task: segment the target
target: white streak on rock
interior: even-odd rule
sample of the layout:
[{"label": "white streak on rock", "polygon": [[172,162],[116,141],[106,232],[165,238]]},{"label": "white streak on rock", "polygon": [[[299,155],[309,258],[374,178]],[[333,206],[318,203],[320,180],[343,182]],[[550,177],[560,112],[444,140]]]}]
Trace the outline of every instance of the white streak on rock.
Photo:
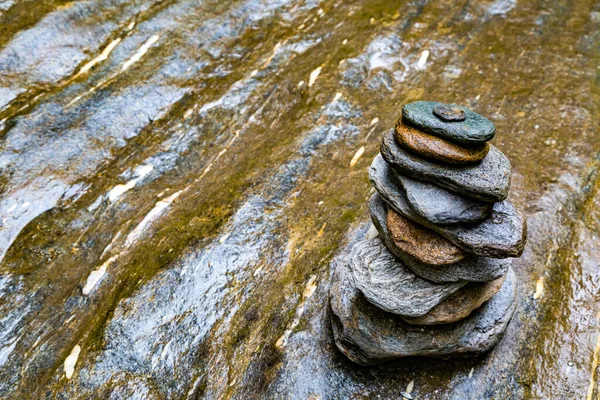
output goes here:
[{"label": "white streak on rock", "polygon": [[312,86],[316,81],[320,74],[322,70],[322,67],[320,66],[311,72],[311,73],[309,77],[308,87],[312,87]]},{"label": "white streak on rock", "polygon": [[419,59],[417,63],[417,67],[420,69],[424,68],[424,67],[426,64],[430,54],[429,50],[424,50],[421,54]]},{"label": "white streak on rock", "polygon": [[16,345],[20,338],[16,338],[18,339],[13,339],[13,341],[0,348],[0,366],[2,366],[7,362],[10,355],[16,346]]},{"label": "white streak on rock", "polygon": [[117,38],[108,44],[101,53],[101,54],[84,65],[76,75],[75,78],[87,72],[91,69],[97,64],[107,59],[110,54],[114,49],[120,42],[122,38]]},{"label": "white streak on rock", "polygon": [[82,290],[82,294],[87,296],[92,292],[100,280],[102,279],[106,272],[108,266],[115,261],[118,257],[118,255],[115,255],[102,264],[99,268],[91,272],[87,279],[86,283]]},{"label": "white streak on rock", "polygon": [[154,167],[151,165],[144,165],[137,169],[136,170],[136,178],[133,179],[124,184],[117,185],[111,189],[108,193],[108,197],[111,202],[115,202],[120,196],[128,191],[134,187],[141,180],[152,171]]},{"label": "white streak on rock", "polygon": [[533,299],[537,300],[541,298],[543,296],[544,288],[544,279],[545,278],[541,277],[537,280],[536,285],[536,289],[534,294],[533,295]]},{"label": "white streak on rock", "polygon": [[487,9],[488,12],[493,15],[502,15],[507,13],[517,6],[517,0],[497,0],[491,3]]},{"label": "white streak on rock", "polygon": [[303,293],[301,302],[297,307],[294,319],[290,325],[285,331],[283,335],[278,339],[275,345],[277,348],[281,348],[285,346],[294,328],[298,326],[305,309],[305,304],[306,300],[312,296],[316,290],[318,284],[316,281],[316,275],[312,275],[309,279]]},{"label": "white streak on rock", "polygon": [[69,379],[71,378],[74,372],[75,366],[77,362],[81,349],[79,345],[75,345],[68,357],[65,359],[64,364],[64,369],[66,378]]},{"label": "white streak on rock", "polygon": [[182,192],[182,190],[174,193],[166,199],[158,201],[153,208],[144,218],[134,229],[127,237],[125,244],[126,248],[127,247],[131,246],[142,234],[149,225],[153,222],[170,206],[173,201],[179,197]]},{"label": "white streak on rock", "polygon": [[361,146],[356,152],[353,157],[350,163],[350,166],[351,168],[355,166],[356,165],[358,161],[364,153],[365,151],[365,147],[363,146]]},{"label": "white streak on rock", "polygon": [[228,233],[224,235],[219,239],[219,243],[223,243],[229,238],[230,234],[231,233]]},{"label": "white streak on rock", "polygon": [[159,40],[159,35],[154,35],[149,38],[131,58],[124,63],[122,67],[122,71],[124,71],[132,65],[141,59],[153,44]]},{"label": "white streak on rock", "polygon": [[136,180],[132,180],[124,184],[117,185],[111,189],[108,193],[108,197],[111,202],[115,202],[120,196],[131,189],[135,186]]},{"label": "white streak on rock", "polygon": [[366,239],[372,239],[378,236],[378,232],[374,225],[372,224],[370,224],[370,226],[366,234],[365,240]]},{"label": "white streak on rock", "polygon": [[121,229],[113,238],[110,243],[106,246],[101,255],[101,258],[103,258],[105,254],[109,252],[113,247],[117,240],[121,237],[122,233]]}]

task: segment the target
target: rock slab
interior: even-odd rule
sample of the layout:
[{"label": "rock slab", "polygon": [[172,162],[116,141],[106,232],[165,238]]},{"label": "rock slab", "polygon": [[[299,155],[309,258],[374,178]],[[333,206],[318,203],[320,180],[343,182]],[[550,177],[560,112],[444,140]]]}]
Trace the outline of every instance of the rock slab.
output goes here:
[{"label": "rock slab", "polygon": [[510,270],[499,292],[467,318],[451,324],[431,326],[426,329],[420,326],[408,324],[402,317],[389,313],[383,312],[368,301],[356,287],[349,264],[342,259],[334,263],[335,270],[330,289],[330,307],[332,315],[331,321],[336,345],[341,352],[354,362],[363,365],[371,365],[403,357],[414,356],[448,357],[487,352],[498,343],[515,310],[516,304],[516,287],[514,273]]},{"label": "rock slab", "polygon": [[493,203],[488,203],[463,197],[430,183],[413,179],[403,175],[395,173],[396,180],[403,191],[410,206],[419,216],[429,221],[430,223],[439,225],[468,224],[479,222],[486,218],[490,213],[493,207]]},{"label": "rock slab", "polygon": [[465,318],[487,301],[500,290],[505,280],[505,275],[490,282],[480,283],[471,283],[462,288],[429,311],[427,314],[421,317],[402,317],[407,322],[414,325],[434,325],[447,324],[459,321]]},{"label": "rock slab", "polygon": [[445,265],[454,263],[464,258],[465,254],[461,249],[438,234],[433,231],[410,220],[400,215],[392,209],[387,211],[386,223],[390,238],[395,248],[402,252],[407,254],[424,263],[434,265]]},{"label": "rock slab", "polygon": [[423,159],[412,154],[399,146],[395,139],[395,130],[392,129],[384,135],[381,145],[381,153],[386,162],[393,166],[399,173],[413,178],[433,183],[455,193],[471,198],[493,203],[506,199],[510,185],[511,167],[509,160],[495,147],[491,145],[488,153],[478,164],[457,166],[443,165]]},{"label": "rock slab", "polygon": [[[464,107],[456,105],[448,105],[443,103],[427,101],[418,101],[404,105],[402,112],[402,117],[404,122],[410,125],[432,134],[461,144],[474,146],[481,145],[490,140],[495,136],[496,129],[494,124],[486,118]],[[455,109],[462,110],[464,114],[464,118],[454,118],[453,115],[458,115],[458,113],[439,112],[444,108],[451,110]],[[452,118],[445,118],[447,114]]]},{"label": "rock slab", "polygon": [[436,283],[420,278],[390,253],[380,238],[365,239],[355,244],[347,258],[347,263],[352,272],[357,289],[361,291],[367,300],[380,309],[398,315],[412,317],[418,317],[423,316],[445,299],[457,291],[467,283],[463,281],[452,283]]},{"label": "rock slab", "polygon": [[400,146],[417,155],[431,160],[447,164],[472,164],[480,161],[486,156],[489,151],[489,145],[486,143],[480,146],[474,147],[464,147],[442,138],[427,133],[403,123],[400,119],[395,127],[396,139]]}]

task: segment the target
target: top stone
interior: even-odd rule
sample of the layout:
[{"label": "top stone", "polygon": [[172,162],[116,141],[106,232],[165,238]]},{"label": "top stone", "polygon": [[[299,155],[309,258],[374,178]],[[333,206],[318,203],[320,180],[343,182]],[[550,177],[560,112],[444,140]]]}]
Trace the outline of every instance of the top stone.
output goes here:
[{"label": "top stone", "polygon": [[429,133],[464,145],[479,146],[492,139],[495,134],[495,126],[490,120],[472,111],[460,106],[435,102],[425,101],[418,101],[404,105],[402,112],[403,121],[408,124]]}]

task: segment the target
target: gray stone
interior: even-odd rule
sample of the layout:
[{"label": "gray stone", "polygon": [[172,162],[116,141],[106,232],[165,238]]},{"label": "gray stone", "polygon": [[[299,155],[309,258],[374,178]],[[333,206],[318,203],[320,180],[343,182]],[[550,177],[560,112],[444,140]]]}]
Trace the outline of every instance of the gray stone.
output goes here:
[{"label": "gray stone", "polygon": [[422,262],[401,251],[394,243],[389,234],[386,224],[387,205],[379,194],[375,193],[372,197],[369,204],[372,221],[380,236],[385,243],[390,252],[403,261],[405,265],[411,269],[414,273],[421,277],[434,282],[456,282],[465,280],[468,281],[481,282],[490,281],[498,278],[505,274],[511,263],[509,259],[502,259],[474,256],[470,255],[463,259],[453,264],[447,265],[431,265]]},{"label": "gray stone", "polygon": [[347,258],[347,262],[353,274],[357,287],[369,302],[381,309],[394,314],[410,317],[419,317],[425,315],[433,308],[465,285],[465,281],[450,283],[435,283],[421,278],[417,276],[390,253],[380,238],[374,238],[361,241],[355,244]]},{"label": "gray stone", "polygon": [[437,232],[453,243],[467,251],[476,255],[495,258],[518,257],[522,254],[527,235],[526,222],[523,217],[510,202],[506,200],[501,202],[495,203],[489,216],[478,224],[442,226],[433,224],[416,214],[409,205],[405,195],[398,188],[391,167],[380,158],[376,158],[369,169],[369,177],[374,187],[388,204],[396,211],[406,217]]},{"label": "gray stone", "polygon": [[451,324],[432,326],[425,329],[421,326],[408,324],[399,316],[382,311],[367,301],[356,287],[349,264],[342,260],[335,263],[335,271],[330,289],[330,304],[332,325],[336,347],[353,362],[363,365],[371,365],[402,357],[415,356],[448,357],[487,352],[498,343],[515,310],[516,304],[516,286],[514,273],[510,269],[501,290],[467,318]]},{"label": "gray stone", "polygon": [[396,173],[396,177],[412,209],[421,217],[427,220],[433,224],[445,225],[463,223],[473,223],[481,221],[489,215],[493,206],[491,203],[483,202],[477,200],[469,199],[448,191],[436,185],[422,181],[412,179],[406,176]]},{"label": "gray stone", "polygon": [[465,165],[444,165],[429,161],[412,154],[404,149],[396,142],[394,128],[383,136],[381,147],[381,153],[384,159],[400,173],[413,178],[430,182],[464,196],[488,202],[496,202],[506,199],[510,185],[511,167],[509,160],[495,147],[490,145],[490,149],[487,155],[477,164]]},{"label": "gray stone", "polygon": [[[455,105],[449,105],[442,103],[426,101],[419,101],[407,104],[403,107],[402,114],[403,120],[409,124],[432,134],[466,145],[480,145],[492,139],[495,134],[495,126],[490,120],[464,107]],[[463,112],[465,114],[455,113],[450,114],[439,111],[444,107],[449,110],[456,109]]]}]

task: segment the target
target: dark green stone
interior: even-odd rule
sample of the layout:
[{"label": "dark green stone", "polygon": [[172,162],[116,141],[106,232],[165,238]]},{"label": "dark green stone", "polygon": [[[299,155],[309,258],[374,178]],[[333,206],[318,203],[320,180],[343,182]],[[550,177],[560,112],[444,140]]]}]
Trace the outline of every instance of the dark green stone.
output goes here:
[{"label": "dark green stone", "polygon": [[[465,145],[480,145],[492,139],[495,134],[495,126],[490,120],[466,108],[457,105],[426,101],[418,101],[404,105],[402,112],[403,121],[409,125],[413,126],[431,134]],[[456,108],[462,110],[465,116],[464,121],[457,117],[448,116],[444,117],[446,114],[439,111],[446,109],[450,110]],[[437,110],[436,114],[433,110]],[[452,115],[459,115],[455,113]]]}]

